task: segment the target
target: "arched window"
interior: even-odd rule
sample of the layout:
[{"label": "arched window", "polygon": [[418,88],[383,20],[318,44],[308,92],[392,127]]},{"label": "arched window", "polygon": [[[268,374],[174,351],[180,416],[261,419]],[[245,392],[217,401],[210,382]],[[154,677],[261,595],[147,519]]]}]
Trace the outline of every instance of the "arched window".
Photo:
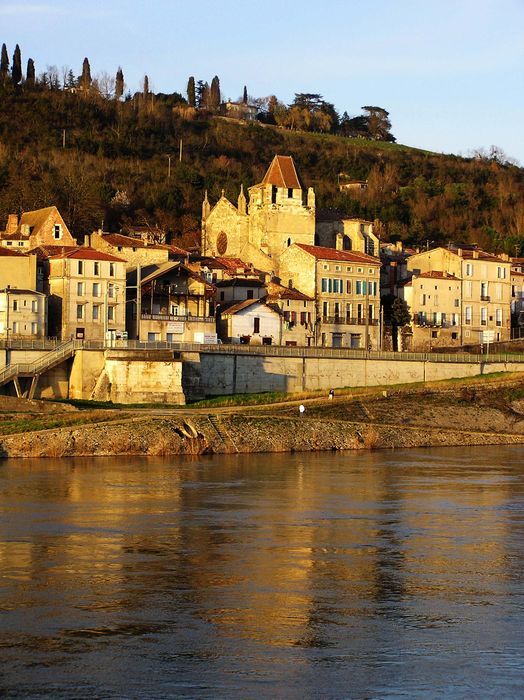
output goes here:
[{"label": "arched window", "polygon": [[352,250],[352,242],[350,238],[346,235],[343,238],[343,250]]}]

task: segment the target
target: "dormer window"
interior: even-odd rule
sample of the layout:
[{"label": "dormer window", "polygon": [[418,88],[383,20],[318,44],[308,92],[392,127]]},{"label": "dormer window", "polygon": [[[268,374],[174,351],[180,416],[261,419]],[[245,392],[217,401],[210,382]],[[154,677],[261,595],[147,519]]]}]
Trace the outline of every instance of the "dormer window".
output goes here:
[{"label": "dormer window", "polygon": [[53,235],[55,240],[59,240],[61,237],[62,233],[60,224],[55,224],[54,227],[53,231]]}]

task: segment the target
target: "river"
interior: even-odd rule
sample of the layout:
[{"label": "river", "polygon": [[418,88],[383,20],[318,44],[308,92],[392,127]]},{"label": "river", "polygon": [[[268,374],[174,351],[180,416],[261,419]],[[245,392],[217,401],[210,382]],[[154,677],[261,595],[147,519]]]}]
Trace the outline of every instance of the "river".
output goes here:
[{"label": "river", "polygon": [[516,698],[524,695],[524,464],[522,447],[487,447],[380,452],[218,456],[187,458],[84,458],[53,460],[6,460],[0,463],[0,697],[5,698],[380,698]]}]

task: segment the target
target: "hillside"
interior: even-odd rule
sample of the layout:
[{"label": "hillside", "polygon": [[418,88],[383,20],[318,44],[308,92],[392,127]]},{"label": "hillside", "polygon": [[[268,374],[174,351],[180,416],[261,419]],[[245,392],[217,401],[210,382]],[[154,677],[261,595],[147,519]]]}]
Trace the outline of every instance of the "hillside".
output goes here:
[{"label": "hillside", "polygon": [[[0,94],[0,223],[4,224],[8,213],[56,204],[77,237],[103,225],[105,230],[119,230],[128,222],[163,226],[177,241],[190,241],[192,232],[199,230],[201,202],[206,188],[213,203],[223,190],[235,202],[242,182],[245,188],[259,181],[275,153],[293,155],[305,184],[315,188],[318,208],[335,208],[347,214],[382,221],[382,238],[401,237],[405,242],[424,245],[449,241],[476,242],[490,249],[521,255],[524,249],[524,169],[501,161],[498,156],[470,159],[427,152],[398,144],[287,130],[272,126],[239,122],[217,117],[187,107],[179,95],[150,95],[150,102],[138,96],[123,102],[57,90],[14,91],[4,89]],[[369,181],[368,189],[355,197],[338,191],[339,173]]]}]

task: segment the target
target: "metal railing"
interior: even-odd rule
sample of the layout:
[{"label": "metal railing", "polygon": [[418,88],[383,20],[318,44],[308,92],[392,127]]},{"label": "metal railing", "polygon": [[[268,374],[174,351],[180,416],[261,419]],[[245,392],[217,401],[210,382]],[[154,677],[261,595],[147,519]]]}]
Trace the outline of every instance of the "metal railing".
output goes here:
[{"label": "metal railing", "polygon": [[379,326],[379,319],[368,319],[361,317],[333,316],[325,316],[321,318],[323,324],[346,325],[356,325],[363,326],[367,325],[372,326]]},{"label": "metal railing", "polygon": [[66,359],[73,356],[75,352],[81,345],[81,341],[73,340],[69,340],[48,353],[34,362],[30,363],[15,363],[6,367],[0,371],[0,386],[4,384],[18,376],[33,376],[44,372],[59,364]]},{"label": "metal railing", "polygon": [[178,321],[185,322],[196,322],[213,323],[217,322],[214,316],[207,317],[188,315],[155,314],[141,313],[141,320],[146,320],[163,321],[174,322]]}]

